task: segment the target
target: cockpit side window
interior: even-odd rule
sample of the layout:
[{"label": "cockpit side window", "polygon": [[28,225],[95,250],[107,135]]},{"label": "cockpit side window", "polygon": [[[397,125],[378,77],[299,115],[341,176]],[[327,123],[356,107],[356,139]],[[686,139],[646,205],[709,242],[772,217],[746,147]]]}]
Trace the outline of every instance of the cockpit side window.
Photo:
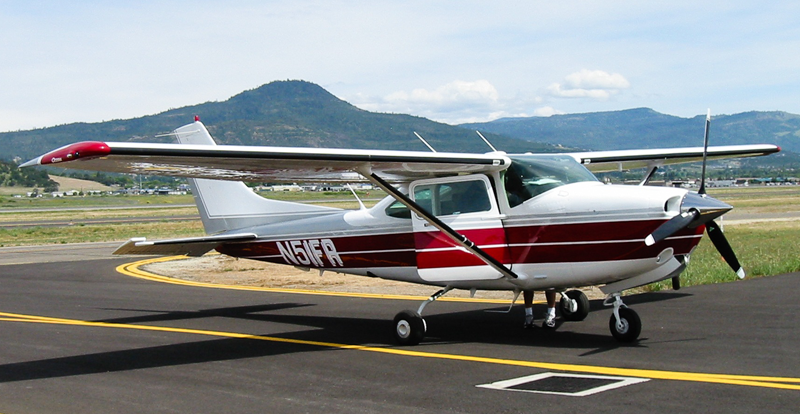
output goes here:
[{"label": "cockpit side window", "polygon": [[509,206],[514,207],[521,204],[527,200],[552,189],[570,183],[589,181],[598,181],[594,175],[571,157],[562,155],[523,155],[519,156],[511,156],[512,164],[504,173],[504,183]]}]

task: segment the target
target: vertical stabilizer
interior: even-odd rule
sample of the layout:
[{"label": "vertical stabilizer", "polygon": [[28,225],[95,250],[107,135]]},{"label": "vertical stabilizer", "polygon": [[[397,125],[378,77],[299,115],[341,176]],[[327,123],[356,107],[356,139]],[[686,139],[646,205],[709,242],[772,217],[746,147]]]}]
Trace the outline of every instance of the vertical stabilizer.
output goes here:
[{"label": "vertical stabilizer", "polygon": [[[212,234],[260,225],[289,221],[337,212],[339,209],[266,199],[256,194],[242,182],[200,179],[189,179],[189,183],[206,232]],[[217,145],[205,127],[199,120],[174,131],[179,143],[197,145]]]}]

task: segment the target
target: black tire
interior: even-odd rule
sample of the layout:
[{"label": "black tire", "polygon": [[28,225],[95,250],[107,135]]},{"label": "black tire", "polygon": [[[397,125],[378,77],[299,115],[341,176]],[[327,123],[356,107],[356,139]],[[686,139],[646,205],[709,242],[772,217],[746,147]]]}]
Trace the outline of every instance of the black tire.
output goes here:
[{"label": "black tire", "polygon": [[613,337],[619,341],[629,343],[637,340],[641,332],[641,321],[637,313],[631,309],[626,307],[621,307],[619,310],[619,315],[623,326],[622,329],[618,329],[616,319],[612,313],[609,323],[609,328]]},{"label": "black tire", "polygon": [[425,323],[422,317],[417,312],[409,310],[405,310],[397,314],[394,319],[394,334],[396,342],[401,345],[417,345],[424,337],[426,329]]},{"label": "black tire", "polygon": [[580,290],[572,290],[565,293],[566,297],[570,299],[575,300],[577,304],[577,308],[575,312],[570,312],[568,307],[563,299],[560,302],[560,309],[562,318],[567,321],[582,321],[588,316],[590,309],[589,301],[586,295]]}]

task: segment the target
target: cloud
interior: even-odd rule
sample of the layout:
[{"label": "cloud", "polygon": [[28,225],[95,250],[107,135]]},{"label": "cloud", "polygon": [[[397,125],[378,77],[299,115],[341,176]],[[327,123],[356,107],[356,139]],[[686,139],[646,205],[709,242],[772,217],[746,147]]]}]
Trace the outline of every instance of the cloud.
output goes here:
[{"label": "cloud", "polygon": [[542,106],[543,100],[540,96],[528,96],[517,94],[511,97],[503,97],[491,82],[484,80],[466,81],[456,80],[432,89],[419,88],[408,91],[396,91],[383,96],[370,96],[359,93],[341,98],[362,109],[375,112],[402,113],[420,116],[436,121],[451,124],[459,124],[491,121],[501,118],[540,116],[544,117],[565,113],[550,106]]},{"label": "cloud", "polygon": [[564,114],[564,112],[562,111],[557,110],[554,108],[550,106],[544,106],[546,107],[542,107],[535,109],[532,116],[547,117],[559,114]]},{"label": "cloud", "polygon": [[431,91],[421,88],[408,92],[401,91],[392,93],[385,97],[384,101],[389,104],[415,106],[421,105],[438,107],[439,109],[456,108],[465,104],[474,105],[491,105],[498,100],[499,95],[495,87],[487,80],[465,81],[456,80]]},{"label": "cloud", "polygon": [[555,97],[568,98],[587,98],[600,100],[604,100],[630,87],[630,84],[625,77],[618,73],[610,73],[599,70],[589,70],[585,69],[566,76],[563,84],[559,83],[552,84],[546,88],[548,94]]},{"label": "cloud", "polygon": [[417,88],[410,91],[397,91],[381,97],[373,97],[358,95],[344,99],[363,109],[371,111],[413,114],[442,122],[455,124],[459,123],[483,121],[492,116],[496,117],[505,116],[499,92],[488,80],[465,81],[456,80],[433,89]]}]

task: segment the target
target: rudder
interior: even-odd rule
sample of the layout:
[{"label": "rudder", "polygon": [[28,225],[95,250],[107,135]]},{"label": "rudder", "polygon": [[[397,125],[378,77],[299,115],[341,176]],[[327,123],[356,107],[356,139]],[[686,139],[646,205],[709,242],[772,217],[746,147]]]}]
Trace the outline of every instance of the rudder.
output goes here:
[{"label": "rudder", "polygon": [[[256,194],[242,182],[201,179],[188,179],[206,233],[213,234],[255,226],[295,220],[310,217],[334,213],[341,209],[267,199]],[[179,143],[197,145],[217,145],[205,127],[199,120],[174,131]]]}]

